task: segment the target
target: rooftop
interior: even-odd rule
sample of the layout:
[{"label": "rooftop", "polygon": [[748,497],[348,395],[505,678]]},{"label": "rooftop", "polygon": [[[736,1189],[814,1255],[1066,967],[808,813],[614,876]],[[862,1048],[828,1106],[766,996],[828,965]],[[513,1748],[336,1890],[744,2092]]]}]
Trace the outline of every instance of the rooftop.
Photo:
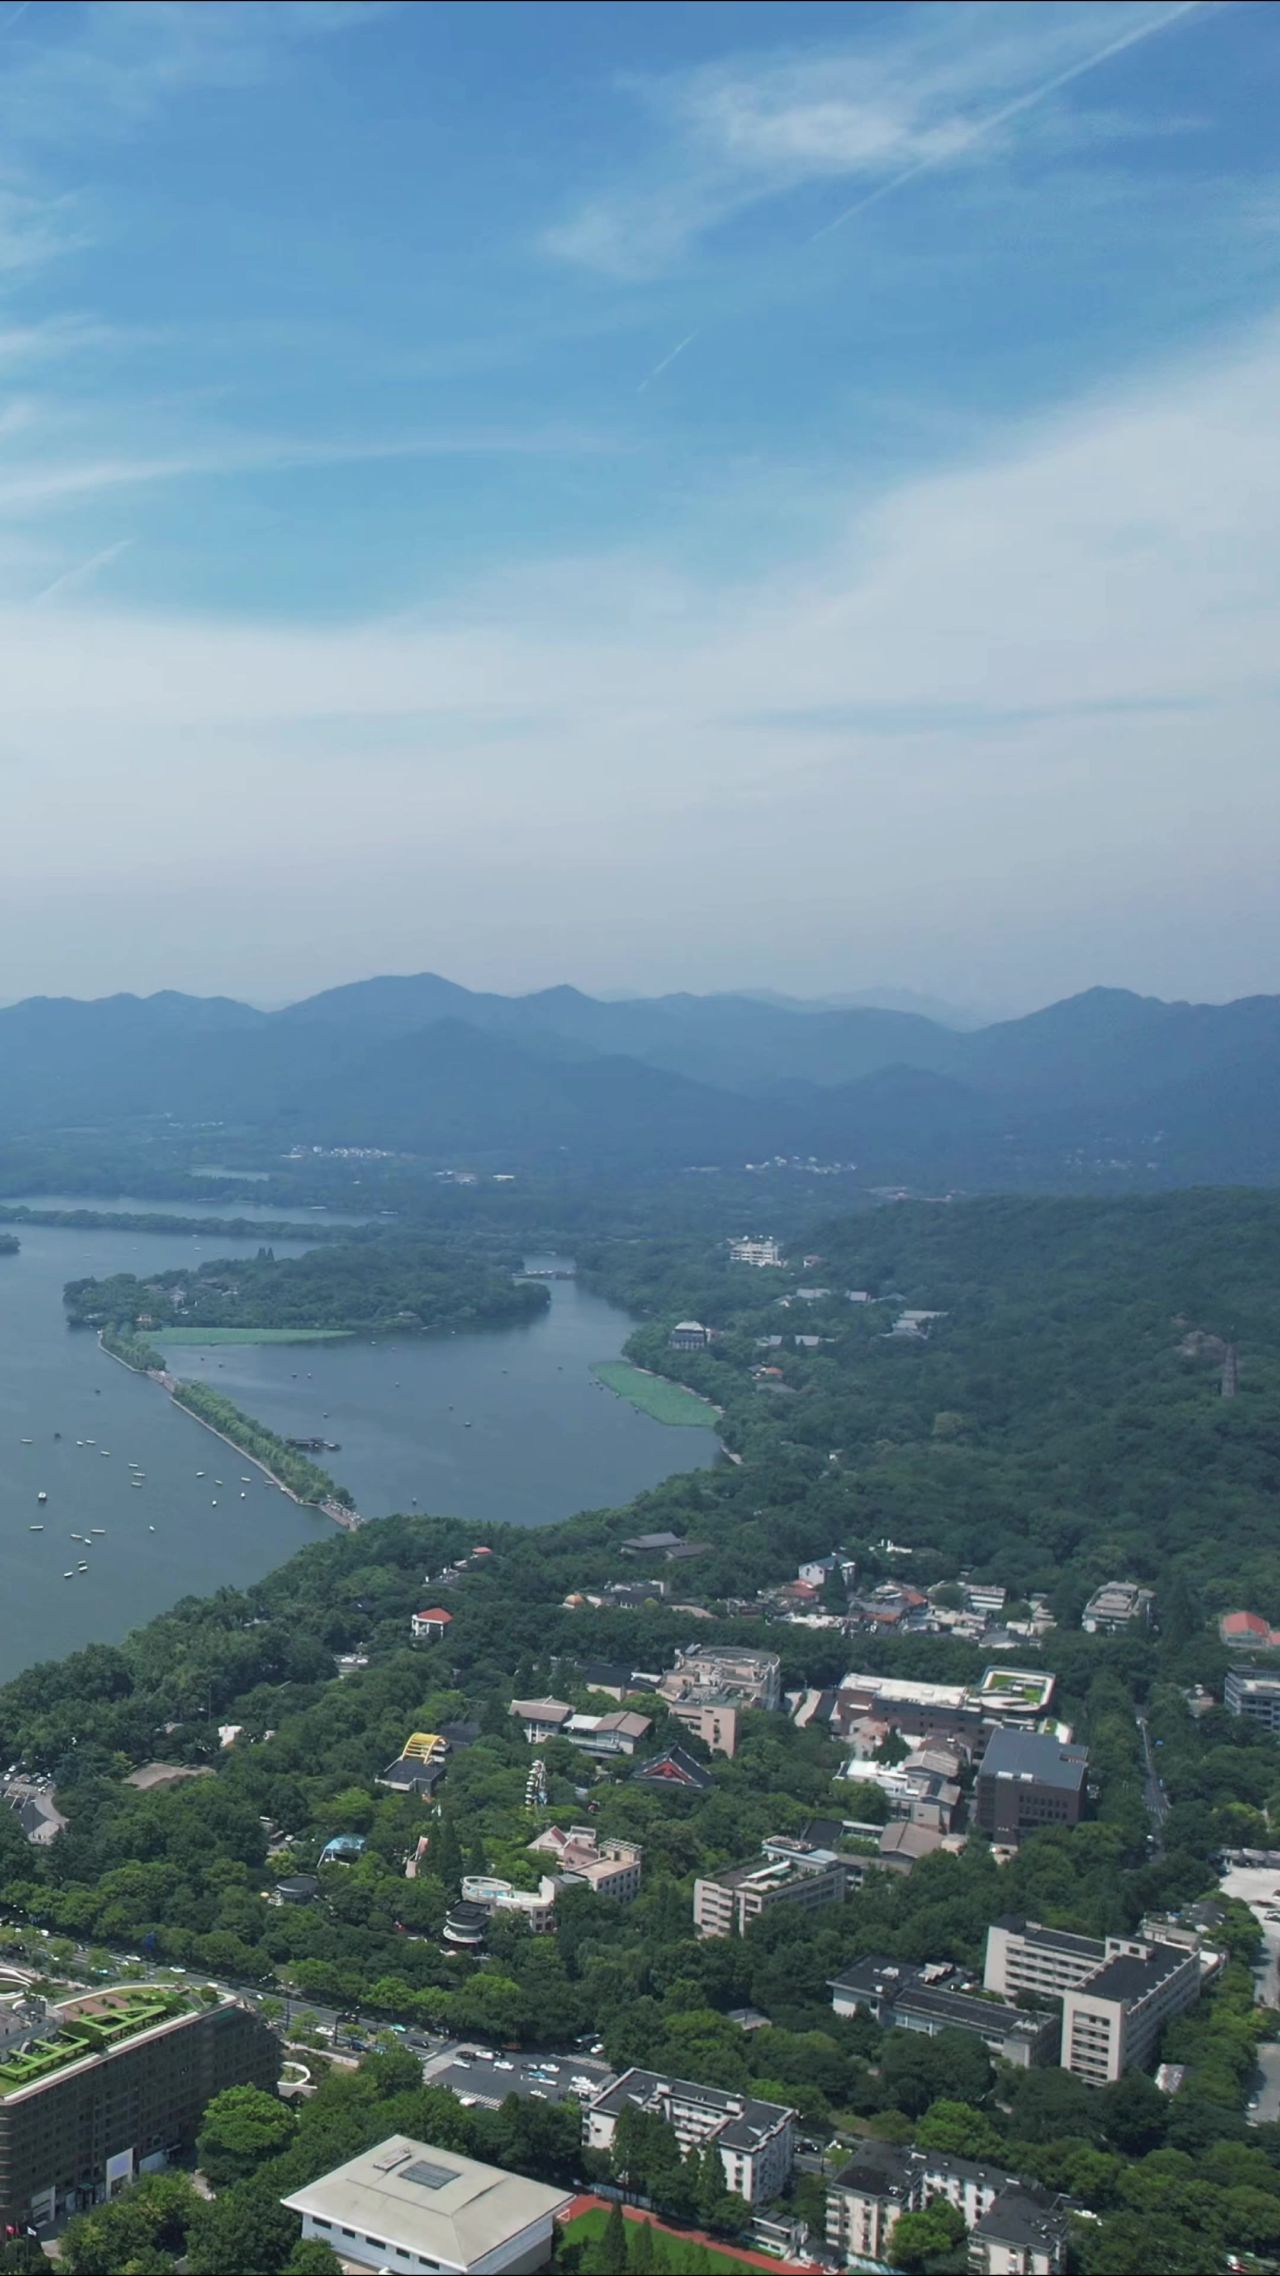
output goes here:
[{"label": "rooftop", "polygon": [[1188,1948],[1153,1944],[1141,1954],[1120,1954],[1109,1959],[1079,1987],[1076,1996],[1089,2000],[1099,1998],[1136,2004],[1148,1996],[1170,1977],[1189,1965],[1198,1964]]},{"label": "rooftop", "polygon": [[71,2000],[49,2011],[49,2029],[0,2060],[0,2099],[5,2099],[44,2083],[55,2074],[88,2057],[109,2053],[125,2042],[193,2010],[189,1993],[145,1986],[119,1988]]},{"label": "rooftop", "polygon": [[379,2239],[382,2246],[417,2255],[432,2264],[465,2269],[485,2264],[511,2240],[542,2219],[548,2221],[566,2205],[569,2193],[397,2134],[284,2199],[289,2210]]},{"label": "rooftop", "polygon": [[616,2117],[628,2106],[652,2108],[669,2098],[719,2116],[725,2123],[721,2138],[730,2146],[751,2149],[794,2114],[789,2107],[643,2069],[631,2068],[590,2102],[591,2109]]},{"label": "rooftop", "polygon": [[980,1765],[979,1777],[1031,1782],[1077,1794],[1083,1789],[1087,1774],[1087,1754],[1084,1748],[1065,1745],[1053,1736],[998,1727],[992,1733]]}]

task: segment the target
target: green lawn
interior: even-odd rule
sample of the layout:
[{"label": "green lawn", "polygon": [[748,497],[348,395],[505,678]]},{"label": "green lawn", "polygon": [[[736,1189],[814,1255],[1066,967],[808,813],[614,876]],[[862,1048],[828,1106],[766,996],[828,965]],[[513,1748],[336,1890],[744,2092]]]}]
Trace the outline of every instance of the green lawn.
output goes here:
[{"label": "green lawn", "polygon": [[247,1327],[163,1327],[150,1332],[158,1344],[189,1347],[237,1344],[297,1343],[324,1340],[338,1340],[348,1337],[353,1331],[338,1329]]},{"label": "green lawn", "polygon": [[[715,2276],[731,2276],[731,2271],[745,2271],[758,2276],[752,2264],[727,2249],[701,2244],[692,2238],[686,2239],[663,2229],[654,2231],[655,2269],[663,2272],[663,2276],[680,2276],[680,2272],[691,2266],[715,2272]],[[602,2236],[608,2217],[606,2210],[595,2208],[567,2223],[562,2232],[562,2247],[581,2246]],[[628,2233],[635,2224],[627,2222]]]},{"label": "green lawn", "polygon": [[714,1428],[716,1412],[713,1406],[684,1387],[634,1367],[624,1361],[596,1362],[592,1371],[607,1387],[659,1422],[678,1427]]}]

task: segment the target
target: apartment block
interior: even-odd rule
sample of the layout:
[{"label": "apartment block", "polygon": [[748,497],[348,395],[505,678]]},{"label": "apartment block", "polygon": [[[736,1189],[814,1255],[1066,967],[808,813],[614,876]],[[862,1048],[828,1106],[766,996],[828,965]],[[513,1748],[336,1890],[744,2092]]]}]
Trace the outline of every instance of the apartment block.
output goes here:
[{"label": "apartment block", "polygon": [[785,2187],[793,2166],[795,2112],[787,2107],[633,2067],[583,2107],[584,2146],[605,2150],[611,2146],[619,2114],[630,2105],[654,2113],[672,2126],[683,2154],[712,2142],[720,2152],[727,2187],[753,2205],[767,2203]]},{"label": "apartment block", "polygon": [[888,2260],[892,2237],[900,2217],[942,2199],[956,2206],[970,2231],[969,2268],[983,2276],[1058,2276],[1067,2266],[1070,2206],[1068,2202],[997,2168],[935,2152],[867,2140],[828,2185],[826,2243],[847,2262],[884,2264]]},{"label": "apartment block", "polygon": [[809,1909],[844,1899],[848,1878],[848,1863],[830,1850],[798,1840],[777,1837],[763,1846],[760,1858],[696,1879],[692,1914],[697,1932],[704,1937],[741,1935],[766,1911],[781,1903],[797,1903]]},{"label": "apartment block", "polygon": [[280,2043],[261,2021],[229,1998],[197,2007],[188,1994],[152,1986],[128,1986],[81,1995],[51,2007],[29,2001],[7,2009],[8,2041],[0,2055],[0,2226],[6,2229],[38,2228],[108,2199],[136,2176],[161,2169],[171,2156],[192,2146],[206,2105],[223,2088],[244,2083],[274,2089],[280,2067]]},{"label": "apartment block", "polygon": [[1012,2000],[1025,1993],[1060,1998],[1094,1974],[1107,1956],[1105,1941],[1046,1928],[1017,1915],[1006,1915],[988,1928],[983,1982],[987,1989]]}]

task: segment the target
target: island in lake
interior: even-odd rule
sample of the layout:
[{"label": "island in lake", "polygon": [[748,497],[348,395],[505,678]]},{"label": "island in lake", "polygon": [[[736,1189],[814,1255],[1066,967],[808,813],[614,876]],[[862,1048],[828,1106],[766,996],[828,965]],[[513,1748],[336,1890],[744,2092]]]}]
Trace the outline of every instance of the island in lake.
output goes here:
[{"label": "island in lake", "polygon": [[278,1259],[268,1246],[251,1258],[211,1260],[193,1271],[179,1268],[141,1279],[129,1273],[68,1283],[63,1298],[71,1323],[126,1332],[154,1332],[189,1342],[274,1340],[375,1332],[405,1334],[485,1326],[510,1327],[540,1317],[550,1301],[546,1285],[514,1278],[521,1260],[494,1263],[398,1235],[326,1244],[297,1258]]}]

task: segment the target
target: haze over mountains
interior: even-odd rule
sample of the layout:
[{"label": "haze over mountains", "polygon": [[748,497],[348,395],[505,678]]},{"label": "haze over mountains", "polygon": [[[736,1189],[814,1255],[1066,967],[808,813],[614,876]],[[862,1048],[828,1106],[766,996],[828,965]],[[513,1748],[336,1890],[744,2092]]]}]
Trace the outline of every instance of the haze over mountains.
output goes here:
[{"label": "haze over mountains", "polygon": [[269,1144],[376,1145],[439,1161],[614,1166],[739,1165],[778,1153],[856,1164],[867,1177],[974,1185],[1067,1184],[1128,1177],[1144,1184],[1217,1179],[1268,1182],[1280,1174],[1280,998],[1259,996],[1219,1006],[1169,1002],[1098,988],[1025,1017],[966,1031],[912,1011],[872,1006],[816,1007],[745,995],[601,1001],[565,985],[518,997],[471,991],[434,974],[357,981],[270,1013],[223,998],[114,996],[94,1002],[36,997],[0,1011],[0,1136],[59,1129],[215,1122]]}]

